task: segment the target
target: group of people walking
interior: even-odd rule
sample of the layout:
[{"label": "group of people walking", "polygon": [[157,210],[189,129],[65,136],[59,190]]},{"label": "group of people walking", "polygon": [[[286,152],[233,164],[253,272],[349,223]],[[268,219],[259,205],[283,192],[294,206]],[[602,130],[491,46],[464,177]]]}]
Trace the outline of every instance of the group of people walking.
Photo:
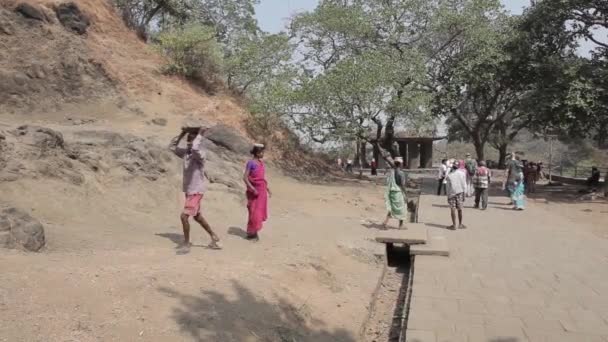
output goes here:
[{"label": "group of people walking", "polygon": [[[204,197],[208,177],[205,171],[206,155],[202,147],[204,128],[198,128],[184,127],[179,135],[171,141],[170,150],[183,161],[183,191],[185,195],[185,202],[183,210],[180,216],[184,237],[184,241],[180,248],[189,249],[191,245],[190,240],[190,225],[189,221],[191,217],[209,234],[211,241],[208,248],[220,249],[220,239],[203,216],[201,210],[201,203]],[[272,195],[265,176],[265,165],[263,161],[265,146],[261,144],[255,144],[251,151],[252,159],[246,163],[243,179],[246,189],[248,217],[247,228],[247,240],[259,241],[259,233],[268,217],[268,198]],[[181,143],[185,136],[186,140],[185,146]]]},{"label": "group of people walking", "polygon": [[[448,229],[464,228],[462,211],[466,197],[474,197],[474,208],[484,210],[488,208],[488,194],[493,174],[484,161],[477,161],[467,154],[465,160],[443,159],[438,171],[437,180],[437,195],[446,194],[451,213],[452,224]],[[524,210],[525,202],[526,181],[524,165],[516,154],[512,153],[508,156],[503,187],[508,193],[514,210]],[[536,172],[526,172],[527,174],[536,176]],[[528,167],[534,167],[536,171],[536,165],[529,165]],[[534,188],[530,184],[531,192]],[[530,177],[527,182],[532,182]]]}]

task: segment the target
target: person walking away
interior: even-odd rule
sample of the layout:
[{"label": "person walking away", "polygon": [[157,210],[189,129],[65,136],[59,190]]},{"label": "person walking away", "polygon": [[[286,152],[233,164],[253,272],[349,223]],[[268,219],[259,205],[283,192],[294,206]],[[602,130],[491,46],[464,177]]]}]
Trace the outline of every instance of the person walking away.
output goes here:
[{"label": "person walking away", "polygon": [[587,178],[586,184],[589,189],[593,191],[594,190],[599,187],[600,184],[601,174],[598,168],[594,166],[591,171],[591,177]]},{"label": "person walking away", "polygon": [[447,159],[443,159],[439,168],[438,169],[437,181],[438,180],[437,196],[441,195],[442,188],[445,196],[446,193],[445,184],[445,179],[447,175],[448,169],[447,163]]},{"label": "person walking away", "polygon": [[511,200],[511,204],[514,205],[513,210],[524,210],[525,202],[525,191],[523,171],[523,167],[519,158],[519,157],[514,154],[512,154],[511,160],[508,165],[507,172],[506,184],[504,184],[504,188],[506,188],[510,195]]},{"label": "person walking away", "polygon": [[385,202],[388,213],[382,227],[387,228],[389,219],[393,218],[399,221],[399,228],[403,228],[403,223],[406,217],[407,212],[406,207],[407,200],[405,188],[406,180],[407,182],[406,175],[402,170],[403,158],[399,157],[395,157],[393,164],[393,170],[390,171],[387,178],[387,185],[385,195]]},{"label": "person walking away", "polygon": [[479,166],[476,171],[473,181],[475,189],[475,208],[483,210],[487,210],[488,198],[488,190],[491,183],[491,171],[486,167],[486,163],[484,161],[480,161]]},{"label": "person walking away", "polygon": [[265,165],[263,161],[265,146],[262,144],[255,144],[251,151],[252,159],[247,162],[243,179],[246,186],[246,191],[248,215],[247,232],[247,239],[255,241],[259,241],[259,233],[268,217],[268,199],[272,194],[265,178]]},{"label": "person walking away", "polygon": [[447,200],[450,207],[451,213],[452,225],[447,229],[456,230],[456,211],[458,214],[458,228],[465,229],[466,227],[463,223],[463,207],[465,200],[465,193],[467,188],[466,175],[466,170],[460,169],[461,161],[454,161],[451,172],[446,176],[447,184]]},{"label": "person walking away", "polygon": [[[503,188],[507,193],[509,198],[512,199],[512,193],[513,187],[508,185],[514,183],[519,169],[519,164],[517,159],[516,161],[516,157],[515,153],[510,153],[506,155],[508,159],[505,166],[505,180],[503,184]],[[513,201],[509,201],[508,205],[513,205]]]},{"label": "person walking away", "polygon": [[349,158],[346,163],[346,172],[352,174],[353,172],[353,160]]},{"label": "person walking away", "polygon": [[476,160],[472,159],[471,154],[467,152],[466,157],[464,164],[464,167],[467,171],[466,175],[467,185],[466,196],[468,197],[472,196],[474,194],[472,180],[477,168],[477,164]]},{"label": "person walking away", "polygon": [[538,176],[537,171],[537,167],[535,163],[531,161],[528,165],[527,171],[525,177],[527,178],[525,183],[526,189],[525,187],[526,194],[534,193],[536,188],[536,184]]},{"label": "person walking away", "polygon": [[[205,162],[205,153],[202,149],[202,143],[204,128],[189,128],[183,127],[181,133],[171,141],[170,150],[176,155],[183,160],[183,190],[185,194],[185,203],[183,211],[180,217],[182,225],[184,237],[184,243],[179,247],[182,253],[187,253],[191,247],[190,238],[190,229],[189,218],[193,217],[196,222],[208,233],[211,238],[210,248],[216,249],[220,248],[219,242],[220,240],[201,213],[200,205],[205,193],[206,189],[205,179],[206,175],[204,170]],[[186,148],[180,147],[180,141],[186,136],[187,143]]]},{"label": "person walking away", "polygon": [[371,174],[372,176],[376,176],[377,174],[377,166],[378,166],[376,161],[375,158],[372,158],[370,165],[371,169]]}]

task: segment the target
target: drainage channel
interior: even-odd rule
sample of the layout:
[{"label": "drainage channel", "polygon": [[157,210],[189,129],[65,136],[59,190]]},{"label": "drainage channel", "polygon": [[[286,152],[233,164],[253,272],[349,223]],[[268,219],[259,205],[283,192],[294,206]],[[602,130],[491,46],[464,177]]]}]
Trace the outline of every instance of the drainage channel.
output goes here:
[{"label": "drainage channel", "polygon": [[401,247],[387,244],[386,254],[387,262],[383,271],[377,287],[372,299],[370,306],[368,319],[364,325],[361,335],[361,340],[367,342],[405,342],[405,336],[411,296],[411,285],[413,280],[414,262],[415,256],[410,256],[408,245]]}]

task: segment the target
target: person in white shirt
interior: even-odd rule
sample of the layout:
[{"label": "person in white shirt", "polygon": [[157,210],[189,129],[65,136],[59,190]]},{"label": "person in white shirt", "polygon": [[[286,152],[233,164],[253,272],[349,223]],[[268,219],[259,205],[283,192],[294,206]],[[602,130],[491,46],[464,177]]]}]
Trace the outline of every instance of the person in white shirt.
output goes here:
[{"label": "person in white shirt", "polygon": [[438,173],[437,177],[438,183],[437,196],[441,195],[442,188],[445,196],[446,193],[445,184],[445,179],[447,175],[448,172],[447,159],[443,159],[439,168],[438,169]]},{"label": "person in white shirt", "polygon": [[467,178],[465,169],[460,169],[460,162],[455,160],[450,173],[446,176],[447,184],[447,199],[451,212],[452,225],[447,229],[456,230],[456,211],[458,214],[458,220],[459,224],[458,228],[465,229],[466,227],[463,223],[463,207],[465,200],[465,194],[467,187]]}]

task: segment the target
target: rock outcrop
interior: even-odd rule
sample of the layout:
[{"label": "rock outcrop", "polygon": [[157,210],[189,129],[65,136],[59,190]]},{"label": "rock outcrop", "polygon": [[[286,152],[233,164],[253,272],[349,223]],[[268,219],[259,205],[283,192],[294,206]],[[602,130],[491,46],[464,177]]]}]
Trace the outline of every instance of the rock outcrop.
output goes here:
[{"label": "rock outcrop", "polygon": [[45,235],[43,225],[37,220],[25,212],[16,208],[8,208],[0,210],[0,247],[12,249],[22,249],[35,252],[40,251],[45,245]]}]

